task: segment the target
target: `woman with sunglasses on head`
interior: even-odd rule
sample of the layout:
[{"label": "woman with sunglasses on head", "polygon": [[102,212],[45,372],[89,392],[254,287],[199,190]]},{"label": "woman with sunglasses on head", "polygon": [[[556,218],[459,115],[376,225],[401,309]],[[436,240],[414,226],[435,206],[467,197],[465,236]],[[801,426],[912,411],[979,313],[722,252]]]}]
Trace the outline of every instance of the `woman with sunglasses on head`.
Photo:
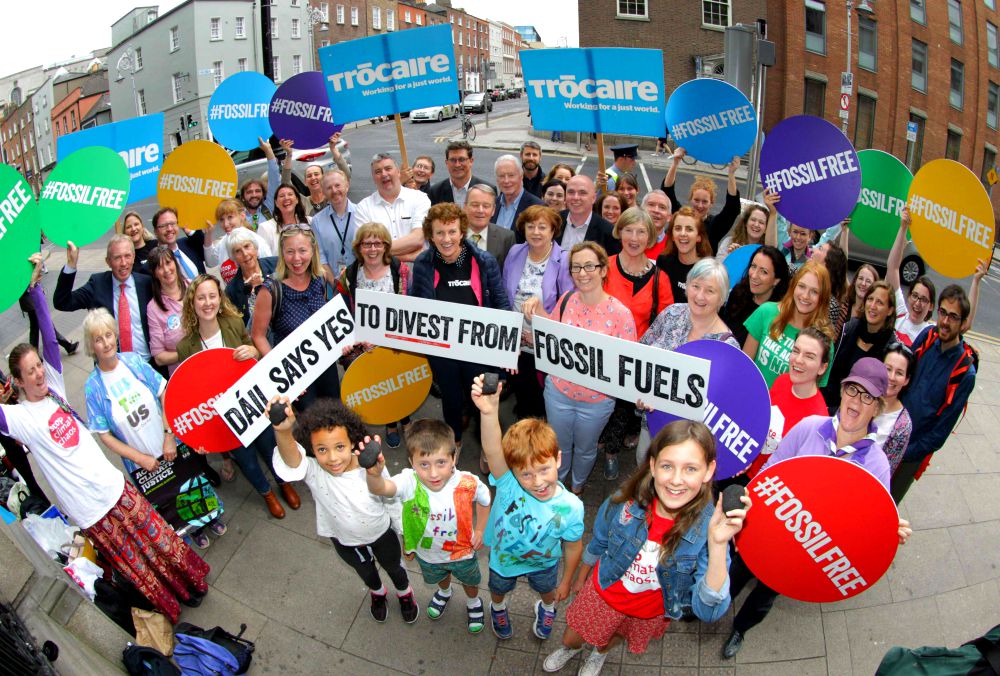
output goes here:
[{"label": "woman with sunglasses on head", "polygon": [[115,223],[115,231],[120,234],[124,234],[131,239],[135,250],[134,267],[138,270],[145,269],[149,253],[159,244],[153,233],[146,228],[140,214],[135,211],[127,211],[120,220]]},{"label": "woman with sunglasses on head", "polygon": [[893,341],[886,349],[883,359],[888,375],[888,383],[882,411],[873,421],[877,427],[876,440],[882,447],[890,464],[890,470],[893,474],[902,460],[912,431],[912,419],[899,397],[908,387],[915,372],[916,360],[909,348],[901,343]]}]

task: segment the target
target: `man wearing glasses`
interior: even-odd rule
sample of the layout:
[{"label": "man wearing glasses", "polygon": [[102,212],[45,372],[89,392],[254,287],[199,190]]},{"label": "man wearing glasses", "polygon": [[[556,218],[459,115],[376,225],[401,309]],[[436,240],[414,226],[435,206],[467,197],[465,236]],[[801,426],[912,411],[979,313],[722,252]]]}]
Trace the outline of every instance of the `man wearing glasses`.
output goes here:
[{"label": "man wearing glasses", "polygon": [[446,146],[446,166],[449,177],[432,186],[427,193],[432,205],[445,202],[453,202],[464,208],[469,188],[473,185],[482,184],[492,185],[487,181],[472,175],[474,162],[472,146],[466,141],[453,141]]},{"label": "man wearing glasses", "polygon": [[970,300],[959,285],[949,285],[939,295],[936,325],[923,330],[913,344],[913,352],[917,359],[916,370],[910,385],[901,398],[912,420],[912,433],[902,461],[892,478],[891,493],[898,505],[915,479],[929,463],[931,456],[943,446],[964,409],[975,384],[977,358],[962,338],[961,330],[971,311]]}]

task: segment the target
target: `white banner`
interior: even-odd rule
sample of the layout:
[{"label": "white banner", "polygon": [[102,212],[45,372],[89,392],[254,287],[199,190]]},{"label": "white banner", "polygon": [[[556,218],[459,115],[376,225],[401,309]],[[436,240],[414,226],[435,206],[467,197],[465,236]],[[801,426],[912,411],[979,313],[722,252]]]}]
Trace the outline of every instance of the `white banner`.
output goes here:
[{"label": "white banner", "polygon": [[520,340],[523,318],[522,313],[358,289],[355,316],[357,326],[355,340],[395,349],[505,368],[516,368],[520,347]]},{"label": "white banner", "polygon": [[537,369],[612,397],[632,402],[639,399],[654,409],[688,419],[701,421],[706,404],[711,361],[609,336],[536,316],[532,320],[532,325]]},{"label": "white banner", "polygon": [[215,408],[243,446],[249,445],[271,423],[265,412],[266,403],[275,395],[283,395],[293,400],[328,368],[335,367],[344,346],[355,342],[353,318],[342,297],[338,294],[276,346],[230,388],[214,401]]}]

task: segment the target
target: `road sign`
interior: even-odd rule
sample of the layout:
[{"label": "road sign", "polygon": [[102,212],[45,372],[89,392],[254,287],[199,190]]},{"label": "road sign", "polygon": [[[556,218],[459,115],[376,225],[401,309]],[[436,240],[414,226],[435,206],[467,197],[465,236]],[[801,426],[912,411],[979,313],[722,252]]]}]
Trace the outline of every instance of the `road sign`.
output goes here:
[{"label": "road sign", "polygon": [[839,115],[840,119],[847,120],[849,116],[849,114],[848,110],[844,109],[843,109],[839,111]]},{"label": "road sign", "polygon": [[906,138],[907,142],[916,142],[917,138],[918,126],[916,122],[908,122],[907,127]]},{"label": "road sign", "polygon": [[846,93],[842,93],[840,100],[840,107],[843,112],[849,110],[850,104],[850,96]]},{"label": "road sign", "polygon": [[997,167],[992,167],[987,174],[988,182],[990,186],[994,185],[1000,181],[1000,177],[997,172]]}]

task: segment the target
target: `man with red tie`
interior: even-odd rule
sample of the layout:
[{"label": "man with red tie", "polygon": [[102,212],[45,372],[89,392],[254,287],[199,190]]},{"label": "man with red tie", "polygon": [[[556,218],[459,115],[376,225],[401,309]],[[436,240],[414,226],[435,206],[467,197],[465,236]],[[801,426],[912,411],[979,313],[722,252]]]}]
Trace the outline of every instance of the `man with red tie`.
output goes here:
[{"label": "man with red tie", "polygon": [[109,240],[106,252],[106,262],[111,270],[92,274],[85,285],[79,289],[73,290],[79,254],[79,250],[72,242],[68,242],[66,264],[60,273],[53,298],[53,306],[58,310],[67,312],[104,307],[116,318],[119,330],[119,348],[121,352],[135,352],[147,360],[151,358],[148,343],[149,330],[146,315],[146,308],[152,296],[150,276],[133,271],[135,255],[133,243],[128,236],[117,234]]}]

